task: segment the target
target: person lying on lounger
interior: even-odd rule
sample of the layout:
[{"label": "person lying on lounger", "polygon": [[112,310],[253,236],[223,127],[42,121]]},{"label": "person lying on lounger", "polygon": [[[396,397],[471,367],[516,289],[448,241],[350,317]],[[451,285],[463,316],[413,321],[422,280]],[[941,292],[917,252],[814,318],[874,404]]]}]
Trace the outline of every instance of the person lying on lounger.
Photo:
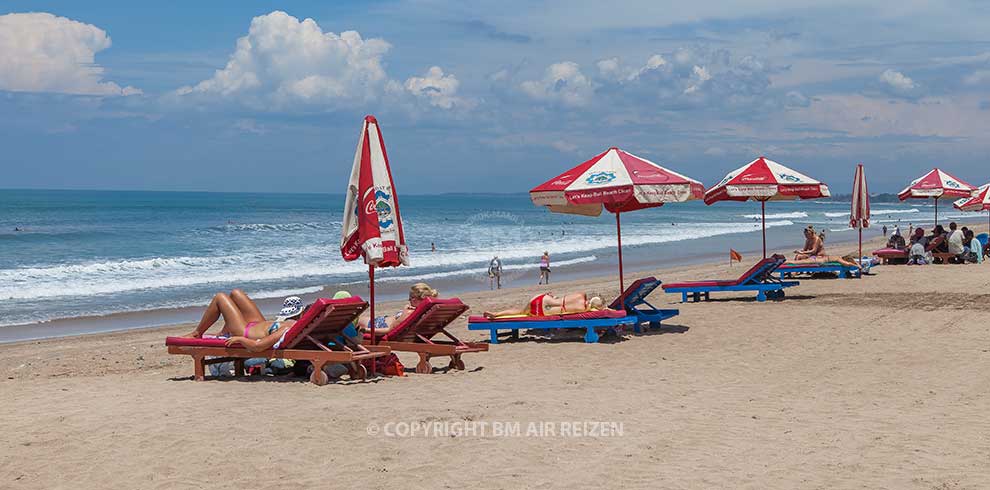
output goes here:
[{"label": "person lying on lounger", "polygon": [[278,343],[284,333],[293,326],[304,310],[300,297],[292,296],[285,299],[282,309],[275,321],[267,321],[254,302],[242,290],[234,289],[229,295],[221,292],[216,294],[207,308],[197,328],[185,337],[200,338],[221,316],[225,323],[219,335],[228,337],[226,345],[240,344],[252,351],[260,351],[272,348]]},{"label": "person lying on lounger", "polygon": [[[414,311],[423,300],[428,297],[438,297],[438,291],[425,283],[416,283],[410,289],[408,300],[408,304],[401,310],[394,315],[390,316],[378,316],[374,319],[374,323],[376,336],[382,334],[388,333],[394,326],[399,324],[405,317]],[[370,332],[371,320],[370,313],[365,313],[360,316],[357,323],[360,330]]]},{"label": "person lying on lounger", "polygon": [[817,256],[811,257],[799,260],[795,260],[788,262],[788,266],[792,264],[796,265],[813,264],[818,265],[830,262],[838,263],[844,266],[860,268],[860,265],[846,257],[829,256],[825,255],[821,255]]},{"label": "person lying on lounger", "polygon": [[576,313],[601,310],[605,309],[602,298],[596,296],[589,299],[585,293],[574,293],[559,297],[549,293],[545,293],[534,297],[523,306],[494,312],[487,311],[482,314],[487,318],[492,319],[500,317],[521,315],[538,317],[543,316]]}]

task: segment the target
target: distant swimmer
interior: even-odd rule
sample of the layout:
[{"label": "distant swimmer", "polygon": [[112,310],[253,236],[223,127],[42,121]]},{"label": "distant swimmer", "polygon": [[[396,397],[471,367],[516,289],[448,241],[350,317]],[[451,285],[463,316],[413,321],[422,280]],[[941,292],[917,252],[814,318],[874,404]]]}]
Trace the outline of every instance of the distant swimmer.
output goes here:
[{"label": "distant swimmer", "polygon": [[14,230],[14,232],[19,232],[24,231],[21,228],[17,227],[15,227]]}]

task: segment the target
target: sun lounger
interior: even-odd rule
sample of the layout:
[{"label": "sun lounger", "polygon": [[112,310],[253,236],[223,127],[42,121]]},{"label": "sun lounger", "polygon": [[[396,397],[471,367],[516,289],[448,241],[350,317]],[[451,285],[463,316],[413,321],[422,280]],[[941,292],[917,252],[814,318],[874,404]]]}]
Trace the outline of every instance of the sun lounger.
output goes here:
[{"label": "sun lounger", "polygon": [[785,296],[784,288],[795,286],[800,283],[796,281],[781,281],[773,276],[774,272],[786,261],[782,255],[774,255],[759,262],[735,280],[719,280],[686,282],[670,284],[665,284],[661,287],[668,293],[682,293],[682,302],[687,302],[689,296],[696,302],[703,298],[707,301],[711,292],[757,291],[757,301],[764,302],[767,298],[774,299],[781,299]]},{"label": "sun lounger", "polygon": [[627,315],[632,315],[638,317],[634,327],[634,332],[641,333],[641,325],[645,324],[650,327],[660,327],[661,321],[679,315],[679,309],[657,309],[645,300],[656,288],[661,287],[661,281],[652,276],[635,281],[618,297],[608,307],[612,309],[625,311]]},{"label": "sun lounger", "polygon": [[[358,297],[337,300],[322,298],[317,300],[286,333],[279,349],[253,352],[238,345],[225,346],[226,338],[201,338],[167,337],[166,342],[169,354],[188,355],[194,359],[194,378],[198,381],[205,380],[205,365],[233,361],[235,366],[235,375],[240,376],[244,374],[244,360],[251,358],[278,358],[309,361],[314,366],[310,381],[318,385],[325,385],[329,380],[323,369],[324,365],[337,363],[348,364],[351,374],[364,380],[367,371],[360,361],[390,354],[390,349],[385,346],[363,346],[349,341],[341,332],[367,308],[368,304]],[[206,359],[207,355],[216,358]]]},{"label": "sun lounger", "polygon": [[783,264],[776,270],[780,278],[784,279],[786,274],[808,274],[831,273],[836,273],[839,278],[849,278],[860,277],[861,271],[858,267],[844,265],[837,262],[827,262],[820,264]]},{"label": "sun lounger", "polygon": [[[457,298],[445,299],[425,298],[416,309],[386,333],[378,336],[378,345],[388,346],[392,351],[419,353],[419,361],[416,367],[416,373],[432,373],[430,358],[440,356],[447,356],[451,358],[449,368],[464,370],[464,365],[460,355],[467,353],[488,351],[488,344],[463,342],[446,330],[447,326],[470,308]],[[438,334],[442,334],[448,340],[432,340]],[[365,333],[365,339],[370,341],[370,333]]]},{"label": "sun lounger", "polygon": [[507,330],[517,336],[520,329],[555,329],[576,328],[586,330],[584,340],[588,343],[596,343],[600,337],[596,330],[603,329],[613,329],[618,326],[634,324],[638,319],[633,315],[627,315],[624,311],[606,310],[599,310],[586,312],[561,315],[508,317],[495,319],[489,319],[483,316],[470,316],[468,322],[468,330],[488,330],[490,334],[490,343],[495,344],[499,343],[498,334],[499,330]]},{"label": "sun lounger", "polygon": [[534,316],[525,316],[491,319],[481,316],[470,316],[468,326],[468,330],[489,330],[491,343],[498,344],[499,331],[507,331],[517,339],[519,330],[528,329],[554,329],[573,328],[585,330],[584,341],[592,344],[599,340],[598,330],[612,330],[621,325],[633,325],[635,332],[640,332],[641,325],[659,326],[661,321],[679,315],[679,310],[673,309],[660,310],[647,303],[644,299],[661,284],[656,278],[650,277],[633,282],[606,310],[538,317]]},{"label": "sun lounger", "polygon": [[874,255],[881,259],[882,264],[898,263],[903,264],[907,262],[909,257],[909,253],[908,250],[903,250],[891,248],[885,248],[874,251],[873,254]]}]

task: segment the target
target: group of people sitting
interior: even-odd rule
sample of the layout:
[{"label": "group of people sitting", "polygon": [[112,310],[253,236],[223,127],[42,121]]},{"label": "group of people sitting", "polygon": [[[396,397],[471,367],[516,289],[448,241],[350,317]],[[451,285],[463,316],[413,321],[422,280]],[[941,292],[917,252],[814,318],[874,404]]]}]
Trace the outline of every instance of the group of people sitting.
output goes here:
[{"label": "group of people sitting", "polygon": [[980,241],[975,238],[974,232],[966,227],[958,228],[956,222],[951,222],[947,232],[942,225],[935,225],[930,234],[926,235],[924,229],[920,227],[915,229],[907,244],[897,230],[888,241],[887,247],[901,250],[908,249],[908,265],[919,265],[937,263],[947,256],[947,260],[951,263],[976,263],[982,261],[985,252]]}]

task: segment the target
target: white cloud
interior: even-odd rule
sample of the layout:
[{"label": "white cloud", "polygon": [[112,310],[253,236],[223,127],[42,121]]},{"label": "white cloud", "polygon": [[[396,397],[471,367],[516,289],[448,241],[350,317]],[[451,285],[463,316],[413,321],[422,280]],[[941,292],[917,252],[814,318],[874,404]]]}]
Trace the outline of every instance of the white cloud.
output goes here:
[{"label": "white cloud", "polygon": [[522,91],[530,97],[537,100],[557,103],[570,107],[577,107],[587,105],[591,98],[594,90],[592,82],[581,72],[578,64],[569,61],[552,64],[546,70],[543,79],[532,81],[525,81],[520,84]]},{"label": "white cloud", "polygon": [[456,77],[451,74],[445,74],[439,66],[432,66],[423,77],[411,77],[405,81],[405,89],[416,97],[427,100],[433,106],[450,109],[457,105],[464,105],[464,100],[457,97],[456,94],[460,84]]},{"label": "white cloud", "polygon": [[694,65],[692,68],[692,73],[690,85],[684,90],[684,94],[691,94],[697,92],[701,89],[705,82],[711,80],[712,76],[708,70],[702,66]]},{"label": "white cloud", "polygon": [[684,48],[665,54],[651,54],[643,65],[626,65],[618,58],[608,58],[598,62],[598,92],[601,98],[613,101],[625,100],[636,107],[646,100],[664,103],[664,108],[696,107],[708,104],[715,106],[763,104],[766,99],[765,94],[770,86],[769,75],[772,71],[765,62],[752,56],[738,57],[723,49]]},{"label": "white cloud", "polygon": [[964,78],[964,83],[968,85],[981,85],[985,83],[990,82],[990,70],[978,70]]},{"label": "white cloud", "polygon": [[912,79],[900,72],[890,69],[886,69],[880,76],[880,80],[887,85],[897,91],[902,92],[908,92],[917,88],[917,84]]},{"label": "white cloud", "polygon": [[32,92],[48,92],[85,95],[122,96],[140,94],[141,90],[128,86],[123,88],[113,82],[103,80],[104,69],[95,63],[95,54],[111,46],[111,39],[105,32],[95,26],[46,13],[14,13],[0,16],[0,90]]},{"label": "white cloud", "polygon": [[329,106],[349,105],[371,99],[381,93],[387,80],[381,57],[391,48],[388,42],[377,38],[365,39],[356,31],[346,31],[339,34],[324,32],[313,19],[300,20],[281,11],[275,11],[266,15],[255,17],[252,21],[247,35],[237,40],[236,49],[223,69],[217,70],[214,76],[193,86],[182,87],[176,92],[180,95],[198,94],[238,99],[252,105],[269,108],[272,103],[281,106],[296,103],[317,103]]},{"label": "white cloud", "polygon": [[603,79],[616,82],[631,82],[649,74],[650,72],[660,70],[669,70],[670,65],[664,57],[658,54],[653,54],[647,61],[644,66],[637,68],[628,67],[623,65],[620,58],[614,57],[601,60],[597,63],[599,74]]}]

